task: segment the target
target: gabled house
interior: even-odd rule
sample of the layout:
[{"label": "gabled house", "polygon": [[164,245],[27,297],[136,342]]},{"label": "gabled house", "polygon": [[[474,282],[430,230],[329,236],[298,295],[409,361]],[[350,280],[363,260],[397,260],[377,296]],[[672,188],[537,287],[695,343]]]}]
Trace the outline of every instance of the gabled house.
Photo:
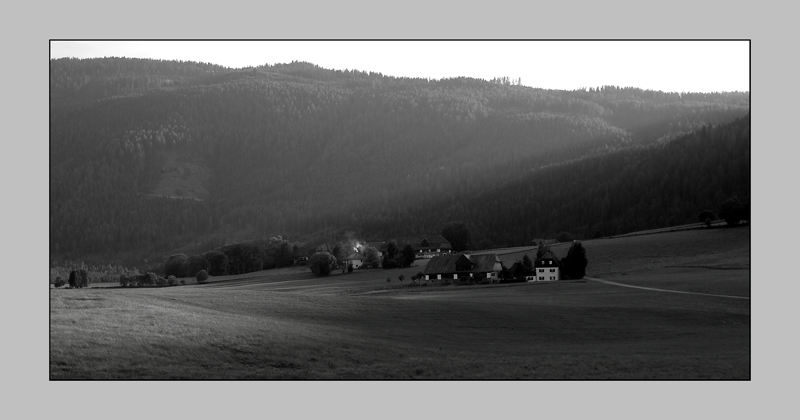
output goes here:
[{"label": "gabled house", "polygon": [[458,254],[453,255],[442,255],[432,257],[426,266],[424,273],[426,281],[433,280],[449,280],[470,279],[476,281],[487,279],[491,282],[499,281],[499,273],[503,268],[502,263],[495,254],[474,255]]},{"label": "gabled house", "polygon": [[364,264],[365,258],[365,257],[358,253],[353,253],[344,259],[345,265],[346,266],[353,264],[352,265],[355,270],[356,269],[360,267]]},{"label": "gabled house", "polygon": [[547,251],[543,256],[534,262],[535,281],[555,281],[560,280],[560,262],[551,251]]}]

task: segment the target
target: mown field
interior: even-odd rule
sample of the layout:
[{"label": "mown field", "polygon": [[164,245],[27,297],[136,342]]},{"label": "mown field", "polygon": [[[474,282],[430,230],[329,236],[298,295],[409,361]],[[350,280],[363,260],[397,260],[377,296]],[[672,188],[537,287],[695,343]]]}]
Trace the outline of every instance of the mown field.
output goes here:
[{"label": "mown field", "polygon": [[[625,288],[593,281],[546,284],[525,283],[472,286],[409,287],[396,279],[400,273],[408,278],[423,268],[419,266],[401,270],[368,270],[318,279],[305,272],[263,272],[241,277],[216,278],[207,284],[159,288],[92,287],[88,289],[50,289],[50,379],[624,379],[750,379],[750,300]],[[703,293],[750,296],[750,228],[687,231],[583,242],[590,262],[586,275],[625,284]],[[560,257],[567,250],[554,247]]]}]

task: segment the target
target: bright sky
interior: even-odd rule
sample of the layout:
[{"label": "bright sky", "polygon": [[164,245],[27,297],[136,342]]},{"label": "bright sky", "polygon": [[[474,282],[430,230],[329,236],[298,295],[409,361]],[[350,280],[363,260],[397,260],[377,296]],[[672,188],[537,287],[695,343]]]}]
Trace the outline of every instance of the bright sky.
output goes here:
[{"label": "bright sky", "polygon": [[464,76],[485,79],[498,77],[521,78],[523,85],[551,89],[572,89],[610,85],[677,92],[750,91],[750,46],[748,41],[51,41],[51,58],[71,57],[84,58],[114,56],[207,62],[234,68],[300,61],[307,61],[329,69],[353,69],[376,72],[394,76],[437,78]]}]

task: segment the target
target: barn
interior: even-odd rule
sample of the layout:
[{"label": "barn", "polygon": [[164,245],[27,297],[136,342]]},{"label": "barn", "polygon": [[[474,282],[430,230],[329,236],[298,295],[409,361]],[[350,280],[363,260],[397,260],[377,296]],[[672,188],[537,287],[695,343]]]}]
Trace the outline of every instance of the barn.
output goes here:
[{"label": "barn", "polygon": [[426,266],[424,273],[426,281],[435,280],[449,280],[474,281],[487,280],[491,282],[499,282],[498,274],[503,268],[502,263],[499,259],[496,254],[473,255],[463,254],[455,254],[453,255],[442,255],[432,257]]}]

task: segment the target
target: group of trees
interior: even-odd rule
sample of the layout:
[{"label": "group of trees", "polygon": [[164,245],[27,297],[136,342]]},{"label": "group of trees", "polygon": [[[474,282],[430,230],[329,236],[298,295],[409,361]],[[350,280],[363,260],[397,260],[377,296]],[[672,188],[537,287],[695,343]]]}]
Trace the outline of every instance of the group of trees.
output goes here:
[{"label": "group of trees", "polygon": [[70,288],[82,288],[87,287],[91,284],[92,280],[89,275],[86,269],[80,268],[82,269],[72,270],[69,275],[68,280],[64,280],[57,276],[54,286],[57,288],[64,286],[68,284]]},{"label": "group of trees", "polygon": [[[743,152],[741,139],[746,135],[749,149],[749,126],[723,131],[708,128],[747,114],[750,105],[748,93],[678,94],[608,87],[575,91],[546,90],[466,78],[435,80],[388,77],[377,73],[328,70],[304,62],[236,70],[200,63],[109,58],[100,60],[51,60],[50,162],[50,253],[69,256],[136,251],[144,255],[160,255],[213,236],[239,239],[277,232],[306,236],[333,226],[355,228],[367,237],[399,237],[439,228],[452,219],[465,221],[472,237],[450,239],[454,247],[520,244],[525,238],[557,234],[556,226],[582,236],[599,230],[611,234],[681,222],[705,208],[702,198],[719,194],[745,196],[742,180],[749,176],[749,150]],[[164,195],[184,195],[184,199],[151,196],[164,188],[166,158],[198,163],[179,176],[191,189]],[[678,134],[698,130],[696,137],[672,141]],[[264,267],[273,263],[262,257]]]},{"label": "group of trees", "polygon": [[[743,221],[749,221],[749,202],[743,202],[739,200],[738,196],[734,196],[722,202],[719,212],[719,218],[725,221],[728,226],[734,226]],[[710,227],[712,222],[718,218],[711,210],[702,210],[697,218],[708,227]]]},{"label": "group of trees", "polygon": [[195,277],[199,271],[203,271],[212,276],[217,276],[248,273],[268,268],[286,267],[292,264],[301,253],[298,243],[293,244],[279,236],[264,240],[229,244],[197,255],[176,254],[169,256],[164,265],[164,271],[166,275],[173,275],[177,277]]},{"label": "group of trees", "polygon": [[395,241],[389,241],[381,263],[381,266],[385,269],[407,267],[411,266],[416,259],[416,254],[412,245],[406,244],[401,251]]}]

